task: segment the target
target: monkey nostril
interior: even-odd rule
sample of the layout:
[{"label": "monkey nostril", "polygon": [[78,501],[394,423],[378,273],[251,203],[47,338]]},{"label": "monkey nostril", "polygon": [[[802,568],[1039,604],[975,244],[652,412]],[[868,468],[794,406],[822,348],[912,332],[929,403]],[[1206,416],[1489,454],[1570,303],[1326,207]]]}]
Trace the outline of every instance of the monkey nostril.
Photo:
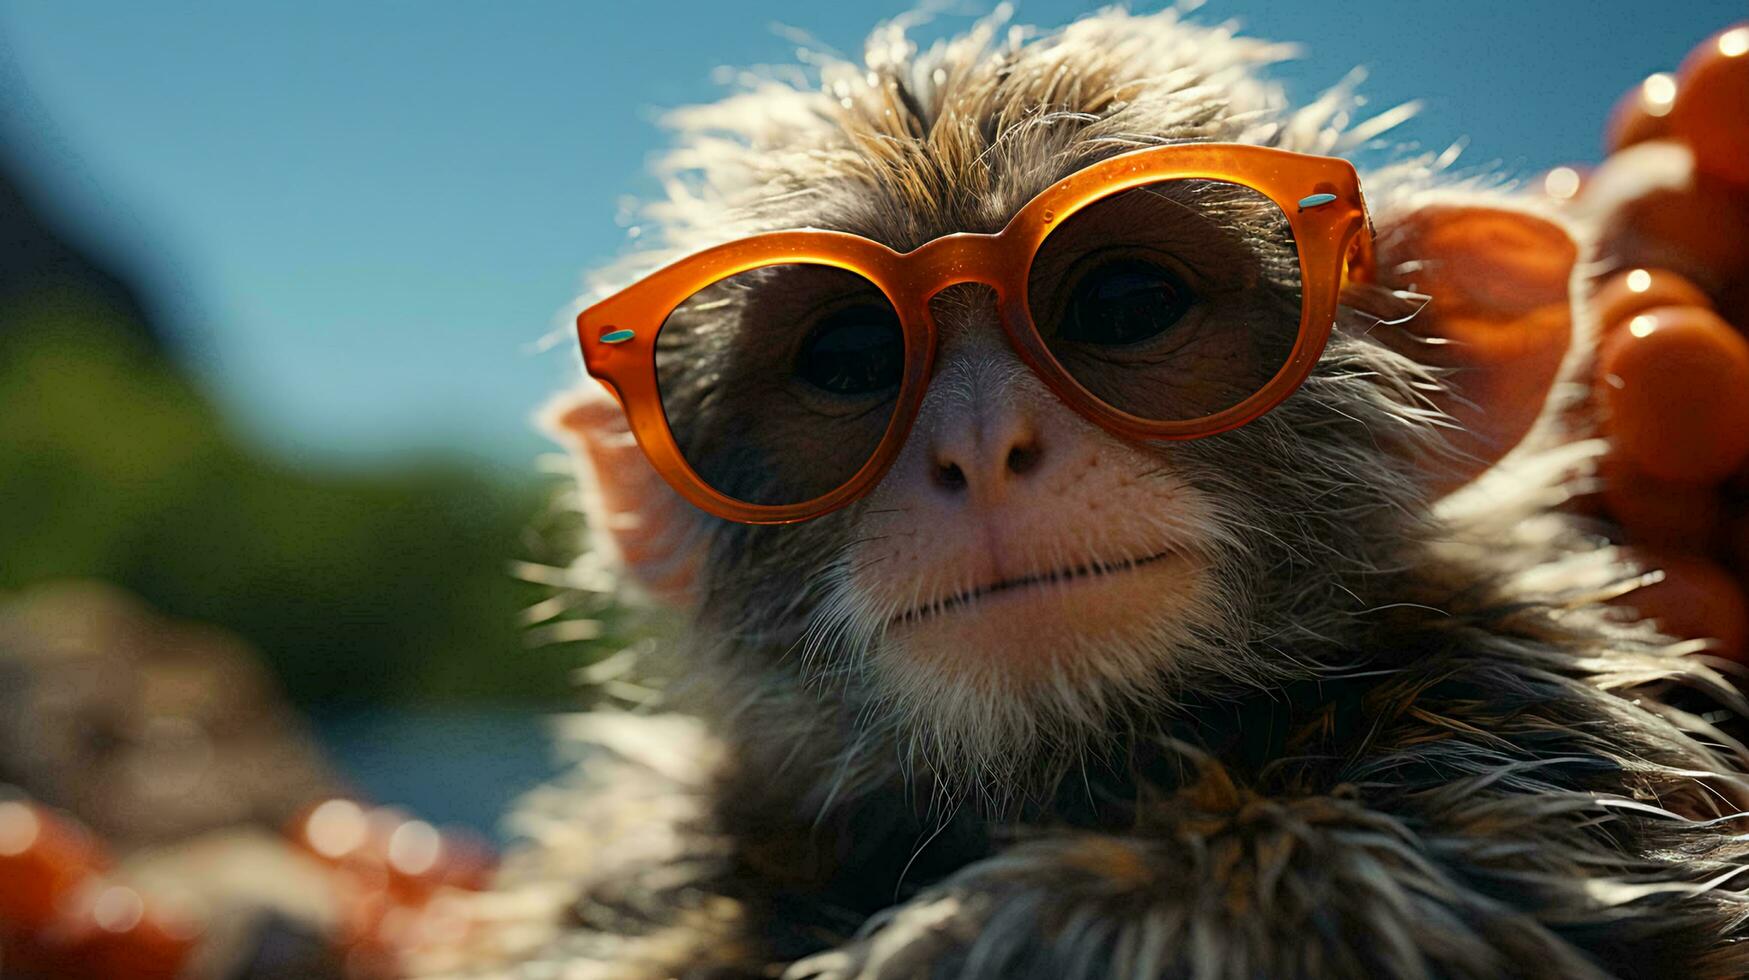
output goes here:
[{"label": "monkey nostril", "polygon": [[957,463],[947,462],[936,465],[934,472],[934,479],[938,486],[951,491],[956,491],[964,488],[967,482],[964,472]]},{"label": "monkey nostril", "polygon": [[[988,490],[996,488],[1010,478],[1023,478],[1039,469],[1043,461],[1043,447],[1036,438],[1028,436],[1023,440],[1011,440],[1006,453],[999,457],[984,457],[973,447],[967,447],[963,453],[950,450],[941,452],[933,458],[928,474],[929,482],[937,489],[954,495],[967,490],[975,484]],[[968,468],[961,464],[970,454],[977,465]]]}]

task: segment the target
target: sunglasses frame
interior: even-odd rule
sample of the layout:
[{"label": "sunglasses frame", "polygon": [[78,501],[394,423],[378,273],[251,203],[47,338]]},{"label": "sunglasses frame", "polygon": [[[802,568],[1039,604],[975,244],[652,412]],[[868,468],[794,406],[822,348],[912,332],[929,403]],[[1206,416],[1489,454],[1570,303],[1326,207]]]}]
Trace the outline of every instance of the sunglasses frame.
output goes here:
[{"label": "sunglasses frame", "polygon": [[[1139,149],[1103,160],[1057,181],[1027,202],[997,234],[946,234],[903,254],[859,235],[821,230],[777,231],[718,245],[672,263],[579,313],[576,322],[587,372],[607,387],[621,405],[637,442],[654,468],[684,499],[715,517],[747,524],[785,524],[816,518],[845,506],[876,485],[901,450],[920,409],[933,368],[939,334],[928,304],[939,291],[960,283],[980,283],[994,288],[1003,331],[1019,356],[1063,402],[1112,433],[1133,440],[1186,440],[1218,434],[1251,422],[1286,399],[1308,377],[1328,342],[1345,282],[1370,280],[1374,271],[1373,240],[1357,174],[1348,161],[1246,144],[1189,143]],[[1289,221],[1299,252],[1303,314],[1294,346],[1284,366],[1260,390],[1233,406],[1197,419],[1160,422],[1131,415],[1097,398],[1059,364],[1033,323],[1026,294],[1031,264],[1049,233],[1087,205],[1139,186],[1174,179],[1208,179],[1238,184],[1262,193],[1277,205]],[[902,321],[906,360],[893,414],[879,444],[864,465],[843,485],[810,501],[780,505],[757,505],[725,496],[706,483],[687,463],[667,422],[658,387],[656,337],[671,313],[699,290],[742,272],[777,264],[815,264],[843,269],[865,278],[884,293]]]}]

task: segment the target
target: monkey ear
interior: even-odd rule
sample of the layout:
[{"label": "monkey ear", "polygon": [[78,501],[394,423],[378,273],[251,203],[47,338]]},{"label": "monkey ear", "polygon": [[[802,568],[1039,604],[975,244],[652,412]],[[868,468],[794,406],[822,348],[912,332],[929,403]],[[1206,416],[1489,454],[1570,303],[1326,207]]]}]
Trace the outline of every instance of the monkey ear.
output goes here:
[{"label": "monkey ear", "polygon": [[1572,234],[1556,219],[1494,199],[1441,198],[1384,213],[1377,222],[1378,286],[1427,295],[1427,305],[1410,318],[1380,324],[1372,333],[1390,347],[1445,372],[1445,387],[1433,400],[1461,427],[1447,434],[1451,455],[1430,462],[1429,483],[1434,495],[1442,495],[1473,480],[1521,443],[1541,442],[1544,430],[1553,432],[1554,414],[1548,407],[1556,383],[1573,370],[1575,274],[1579,248]]},{"label": "monkey ear", "polygon": [[693,604],[705,549],[704,517],[673,491],[648,462],[630,430],[620,405],[606,387],[587,379],[581,386],[553,398],[537,415],[538,426],[568,450],[574,463],[582,505],[590,530],[592,548],[620,566],[629,580],[654,599],[683,609]]}]

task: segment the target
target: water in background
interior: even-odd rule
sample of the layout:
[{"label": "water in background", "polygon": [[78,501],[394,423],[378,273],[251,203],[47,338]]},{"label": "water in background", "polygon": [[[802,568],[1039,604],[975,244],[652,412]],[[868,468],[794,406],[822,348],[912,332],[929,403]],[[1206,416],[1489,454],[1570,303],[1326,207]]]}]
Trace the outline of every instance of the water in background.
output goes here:
[{"label": "water in background", "polygon": [[367,712],[317,715],[309,722],[336,769],[369,801],[403,808],[436,826],[461,825],[503,843],[499,819],[515,797],[559,772],[545,713],[500,709],[464,710],[407,710],[375,708]]}]

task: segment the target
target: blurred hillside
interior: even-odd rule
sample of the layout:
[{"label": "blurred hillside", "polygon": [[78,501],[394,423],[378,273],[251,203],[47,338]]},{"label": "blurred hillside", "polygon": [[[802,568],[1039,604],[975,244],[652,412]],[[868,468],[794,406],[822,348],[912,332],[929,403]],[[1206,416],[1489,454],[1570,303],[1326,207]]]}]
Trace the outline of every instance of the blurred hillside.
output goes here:
[{"label": "blurred hillside", "polygon": [[0,161],[0,591],[67,577],[94,577],[119,585],[171,614],[229,627],[260,647],[298,704],[330,706],[373,702],[564,701],[570,692],[568,673],[595,653],[588,642],[528,648],[515,625],[519,611],[551,593],[510,576],[509,559],[561,560],[542,543],[569,540],[562,515],[543,520],[555,488],[534,478],[509,483],[442,460],[347,472],[312,471],[270,458],[234,437],[202,391],[173,361],[175,342],[149,315],[131,286],[51,229]]}]

